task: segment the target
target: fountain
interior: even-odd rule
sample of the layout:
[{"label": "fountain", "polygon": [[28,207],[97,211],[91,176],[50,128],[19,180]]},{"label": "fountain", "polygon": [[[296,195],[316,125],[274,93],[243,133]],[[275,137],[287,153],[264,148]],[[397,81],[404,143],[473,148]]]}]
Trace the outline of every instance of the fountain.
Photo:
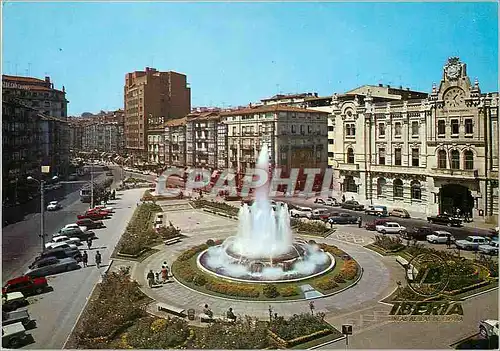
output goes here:
[{"label": "fountain", "polygon": [[[239,281],[270,283],[275,282],[297,281],[320,275],[334,267],[335,259],[330,254],[323,251],[316,245],[311,245],[302,240],[293,240],[288,208],[286,204],[278,205],[274,209],[268,197],[268,185],[263,185],[256,189],[255,201],[252,206],[244,205],[239,210],[239,225],[237,235],[228,238],[220,245],[211,247],[200,254],[197,259],[198,267],[208,273],[223,278]],[[258,158],[257,168],[269,171],[269,157],[267,146],[263,145]]]}]

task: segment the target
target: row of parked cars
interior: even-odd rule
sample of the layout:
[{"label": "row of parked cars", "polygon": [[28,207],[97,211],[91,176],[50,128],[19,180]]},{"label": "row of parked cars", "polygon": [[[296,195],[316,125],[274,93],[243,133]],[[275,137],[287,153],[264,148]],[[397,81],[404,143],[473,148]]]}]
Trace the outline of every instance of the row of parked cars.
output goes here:
[{"label": "row of parked cars", "polygon": [[88,229],[96,229],[105,227],[103,220],[110,217],[114,211],[112,207],[100,206],[87,210],[84,214],[78,215],[76,223],[68,224],[52,235],[52,239],[45,244],[45,251],[37,255],[23,276],[17,277],[8,281],[2,288],[2,347],[15,348],[27,343],[31,336],[25,331],[36,327],[36,322],[32,320],[27,309],[21,309],[29,304],[25,297],[41,294],[52,290],[46,277],[52,275],[81,268],[79,264],[82,259],[82,255],[78,247],[88,240],[97,238],[95,232]]}]

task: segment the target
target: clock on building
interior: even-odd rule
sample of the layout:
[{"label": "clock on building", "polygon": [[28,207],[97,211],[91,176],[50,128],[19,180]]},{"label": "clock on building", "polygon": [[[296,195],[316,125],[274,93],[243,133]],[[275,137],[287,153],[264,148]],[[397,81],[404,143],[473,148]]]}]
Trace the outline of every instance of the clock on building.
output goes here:
[{"label": "clock on building", "polygon": [[457,107],[463,105],[465,102],[465,94],[463,90],[459,88],[455,87],[450,89],[445,93],[444,97],[445,105],[448,107]]}]

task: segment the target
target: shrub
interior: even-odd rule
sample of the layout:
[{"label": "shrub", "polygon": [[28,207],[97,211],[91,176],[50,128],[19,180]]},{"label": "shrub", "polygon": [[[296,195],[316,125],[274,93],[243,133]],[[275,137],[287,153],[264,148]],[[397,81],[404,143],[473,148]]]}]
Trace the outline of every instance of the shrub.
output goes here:
[{"label": "shrub", "polygon": [[398,250],[403,248],[404,246],[402,242],[402,240],[399,236],[395,237],[393,237],[382,235],[375,235],[375,245],[380,247],[388,251]]},{"label": "shrub", "polygon": [[204,285],[207,290],[227,295],[241,297],[250,297],[254,298],[259,297],[260,293],[259,289],[253,286],[239,285],[231,283],[227,283],[215,281],[209,281]]},{"label": "shrub", "polygon": [[179,236],[180,234],[180,229],[178,229],[173,226],[168,226],[166,227],[161,227],[158,229],[158,233],[164,241],[165,240],[166,240],[174,238]]},{"label": "shrub", "polygon": [[178,258],[179,261],[186,261],[188,260],[198,253],[199,253],[209,248],[207,244],[202,244],[189,249],[183,252]]},{"label": "shrub", "polygon": [[301,336],[308,335],[320,331],[332,328],[318,316],[307,313],[298,315],[294,314],[289,320],[285,320],[282,316],[272,320],[270,324],[270,330],[279,337],[285,340],[291,340]]},{"label": "shrub", "polygon": [[167,319],[153,318],[149,317],[142,319],[128,330],[126,337],[127,344],[130,348],[143,349],[171,349],[179,347],[187,340],[191,333],[191,331],[187,321],[176,317]]},{"label": "shrub", "polygon": [[323,234],[329,231],[330,229],[324,223],[320,222],[305,222],[299,221],[296,226],[297,231],[301,232],[305,232],[319,234]]},{"label": "shrub", "polygon": [[333,278],[329,277],[324,277],[316,282],[315,285],[315,286],[321,290],[326,291],[331,290],[337,287],[338,287],[338,285],[334,280]]},{"label": "shrub", "polygon": [[194,277],[193,282],[194,284],[198,286],[202,286],[206,284],[207,282],[207,281],[206,277],[202,274],[198,274]]},{"label": "shrub", "polygon": [[209,239],[206,241],[206,245],[210,247],[213,246],[215,246],[215,241],[213,239]]},{"label": "shrub", "polygon": [[275,284],[266,284],[263,288],[263,295],[269,298],[275,298],[279,296],[280,294]]},{"label": "shrub", "polygon": [[344,264],[339,273],[345,280],[352,280],[357,276],[358,270],[358,265],[355,260],[351,259],[344,261]]},{"label": "shrub", "polygon": [[345,283],[345,280],[343,276],[341,275],[343,274],[338,273],[340,274],[338,274],[334,277],[334,281],[337,283]]},{"label": "shrub", "polygon": [[196,276],[197,276],[197,272],[191,268],[191,266],[187,263],[180,263],[182,264],[175,265],[175,271],[180,279],[186,282],[193,282]]},{"label": "shrub", "polygon": [[278,289],[279,294],[284,297],[286,297],[295,296],[300,294],[299,289],[295,286],[286,286],[288,287],[283,287]]},{"label": "shrub", "polygon": [[322,243],[322,244],[319,245],[320,249],[333,255],[334,256],[340,257],[346,254],[345,252],[335,246]]}]

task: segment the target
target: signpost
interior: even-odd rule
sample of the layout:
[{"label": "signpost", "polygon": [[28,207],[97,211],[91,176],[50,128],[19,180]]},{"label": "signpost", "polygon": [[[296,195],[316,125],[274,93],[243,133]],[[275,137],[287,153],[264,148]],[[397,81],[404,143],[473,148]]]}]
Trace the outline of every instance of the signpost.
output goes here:
[{"label": "signpost", "polygon": [[345,337],[346,342],[346,346],[348,346],[348,335],[352,335],[353,327],[353,326],[348,324],[344,324],[343,326],[342,324],[342,334],[344,334],[346,338]]}]

